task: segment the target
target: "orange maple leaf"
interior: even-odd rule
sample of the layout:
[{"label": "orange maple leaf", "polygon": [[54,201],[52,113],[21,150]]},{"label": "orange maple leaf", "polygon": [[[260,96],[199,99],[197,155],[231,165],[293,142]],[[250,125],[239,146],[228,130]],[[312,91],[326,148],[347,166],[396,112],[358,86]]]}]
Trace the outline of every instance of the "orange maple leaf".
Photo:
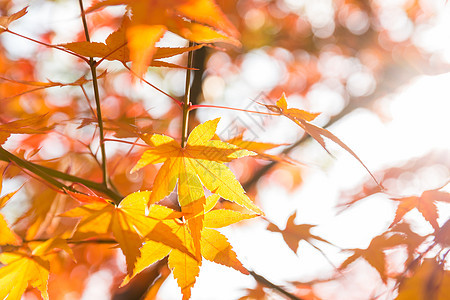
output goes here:
[{"label": "orange maple leaf", "polygon": [[46,132],[52,128],[45,126],[47,122],[47,115],[35,115],[27,118],[9,122],[4,124],[0,124],[0,146],[8,139],[11,134],[42,134]]},{"label": "orange maple leaf", "polygon": [[450,291],[450,271],[445,270],[445,262],[438,263],[435,259],[425,259],[421,265],[417,269],[411,277],[407,278],[402,278],[400,282],[398,296],[394,299],[399,300],[420,300],[425,299],[444,300],[449,299]]},{"label": "orange maple leaf", "polygon": [[437,189],[424,191],[420,196],[413,196],[398,198],[391,198],[392,200],[400,202],[397,208],[395,217],[393,223],[390,225],[392,226],[398,223],[403,217],[407,213],[413,209],[416,208],[432,226],[436,231],[439,227],[437,222],[437,218],[439,217],[436,205],[437,201],[450,203],[450,193],[442,191],[438,191],[443,187]]},{"label": "orange maple leaf", "polygon": [[26,7],[21,10],[9,16],[0,16],[0,34],[8,29],[8,26],[14,21],[22,17],[27,13],[27,8],[29,7]]},{"label": "orange maple leaf", "polygon": [[284,230],[279,229],[279,227],[272,223],[269,224],[267,228],[269,231],[281,233],[285,242],[294,253],[297,253],[300,241],[303,240],[307,242],[312,246],[320,251],[321,251],[318,247],[314,245],[314,241],[318,241],[326,243],[331,244],[331,243],[324,239],[311,233],[310,230],[317,225],[303,224],[298,225],[294,223],[296,216],[296,212],[288,218],[288,219]]},{"label": "orange maple leaf", "polygon": [[384,252],[386,249],[393,248],[397,246],[405,244],[405,237],[400,234],[394,234],[389,237],[385,235],[380,235],[373,238],[369,246],[365,249],[349,249],[345,251],[353,251],[354,253],[343,262],[339,268],[341,270],[346,268],[355,261],[360,258],[364,258],[370,265],[376,269],[381,278],[385,283],[387,282],[386,267],[386,256]]},{"label": "orange maple leaf", "polygon": [[[127,25],[123,24],[120,28],[109,35],[104,43],[83,41],[81,42],[74,42],[59,45],[80,55],[88,57],[97,57],[111,61],[116,60],[125,64],[130,61],[130,49],[128,45],[127,34]],[[157,59],[167,58],[178,55],[201,48],[204,45],[194,45],[196,46],[188,47],[171,48],[165,47],[155,47],[155,51],[149,64],[149,66],[182,68],[182,67],[168,62],[156,60]]]},{"label": "orange maple leaf", "polygon": [[127,5],[130,9],[132,13],[130,25],[126,31],[126,36],[130,53],[130,58],[133,63],[132,67],[134,71],[138,76],[142,75],[153,58],[156,51],[155,45],[167,31],[173,32],[191,41],[198,43],[202,43],[225,42],[236,45],[240,45],[236,38],[239,33],[213,0],[171,0],[165,1],[159,0],[155,1],[137,0],[105,0],[93,4],[86,12],[91,12],[104,7],[118,5]]},{"label": "orange maple leaf", "polygon": [[337,137],[329,131],[323,128],[317,126],[309,122],[316,118],[320,113],[311,113],[303,110],[292,108],[288,108],[285,94],[283,93],[279,100],[276,103],[276,105],[270,105],[262,104],[265,106],[271,111],[285,116],[301,127],[301,128],[313,138],[329,153],[330,153],[326,147],[324,137],[329,139],[341,147],[354,157],[367,171],[376,183],[381,187],[377,180],[368,168],[356,154],[344,143]]}]

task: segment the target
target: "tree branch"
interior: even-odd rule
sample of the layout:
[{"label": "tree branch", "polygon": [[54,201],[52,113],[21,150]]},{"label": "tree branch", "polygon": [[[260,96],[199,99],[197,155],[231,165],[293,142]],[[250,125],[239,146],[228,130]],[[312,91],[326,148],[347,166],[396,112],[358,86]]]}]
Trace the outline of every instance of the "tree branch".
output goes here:
[{"label": "tree branch", "polygon": [[289,299],[296,300],[302,300],[302,298],[300,298],[290,293],[281,287],[271,282],[264,277],[254,272],[249,270],[250,275],[253,276],[256,281],[272,289],[285,296]]},{"label": "tree branch", "polygon": [[49,183],[62,190],[65,189],[76,192],[79,192],[55,179],[56,178],[63,180],[68,181],[75,183],[79,183],[89,188],[97,191],[107,196],[112,200],[113,200],[117,203],[124,198],[123,196],[111,190],[107,187],[100,183],[64,173],[47,167],[36,164],[20,158],[0,147],[0,160],[14,163],[20,167],[25,169],[33,173],[42,178]]}]

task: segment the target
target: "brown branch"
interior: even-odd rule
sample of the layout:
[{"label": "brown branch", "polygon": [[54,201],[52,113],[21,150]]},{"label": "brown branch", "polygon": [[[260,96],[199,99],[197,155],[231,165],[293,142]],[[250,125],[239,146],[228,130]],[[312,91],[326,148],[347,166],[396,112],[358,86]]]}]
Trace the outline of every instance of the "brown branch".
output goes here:
[{"label": "brown branch", "polygon": [[289,299],[296,300],[302,300],[302,298],[296,296],[287,291],[283,288],[269,281],[269,280],[262,276],[254,272],[249,270],[250,275],[253,276],[256,281],[272,289],[285,296]]}]

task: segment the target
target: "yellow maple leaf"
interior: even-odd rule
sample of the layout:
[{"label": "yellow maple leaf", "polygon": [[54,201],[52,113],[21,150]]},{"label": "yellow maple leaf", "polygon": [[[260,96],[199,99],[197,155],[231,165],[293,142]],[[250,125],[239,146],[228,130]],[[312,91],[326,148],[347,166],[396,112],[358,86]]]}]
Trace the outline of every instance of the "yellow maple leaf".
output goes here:
[{"label": "yellow maple leaf", "polygon": [[49,298],[47,290],[47,285],[48,281],[52,254],[59,249],[66,251],[75,261],[72,250],[64,239],[58,237],[54,237],[46,241],[37,241],[28,243],[28,247],[14,252],[6,252],[0,253],[0,263],[5,265],[0,270],[0,299],[15,300],[20,300],[23,294],[29,285],[39,290],[43,299],[48,300]]},{"label": "yellow maple leaf", "polygon": [[[170,194],[178,181],[178,200],[182,211],[185,215],[197,213],[204,210],[205,198],[203,186],[212,192],[221,196],[259,214],[264,214],[248,197],[230,169],[224,163],[237,158],[256,154],[250,151],[241,149],[237,146],[213,139],[219,121],[219,117],[199,125],[193,129],[188,138],[186,146],[182,147],[173,139],[166,136],[155,134],[148,140],[153,147],[145,152],[132,170],[132,172],[139,169],[148,164],[164,163],[160,169],[155,179],[149,204],[155,203]],[[189,222],[190,231],[194,238],[194,244],[197,257],[201,254],[198,243],[203,226],[203,213],[198,217]]]},{"label": "yellow maple leaf", "polygon": [[[200,199],[204,199],[202,184],[210,191],[228,200],[236,203],[258,214],[264,214],[248,197],[230,169],[224,163],[244,156],[255,155],[255,153],[218,140],[211,140],[214,136],[220,117],[199,125],[193,129],[188,138],[186,146],[182,148],[173,138],[156,134],[150,138],[152,148],[145,152],[132,170],[133,172],[149,164],[164,163],[156,176],[149,204],[155,203],[170,194],[178,180],[178,191],[180,204],[184,213],[192,213],[191,204]],[[185,186],[189,188],[189,193],[185,196],[184,191]]]},{"label": "yellow maple leaf", "polygon": [[20,244],[20,238],[9,228],[8,224],[4,218],[0,213],[0,245],[5,245],[9,244],[12,245],[16,245]]},{"label": "yellow maple leaf", "polygon": [[[10,229],[8,224],[6,220],[4,218],[2,214],[0,214],[0,245],[18,245],[20,242],[20,238]],[[11,192],[1,197],[0,198],[0,208],[3,208],[11,198],[18,190],[15,190],[17,191]],[[0,195],[2,191],[2,189],[3,173],[0,169]]]},{"label": "yellow maple leaf", "polygon": [[[207,260],[233,268],[245,274],[249,274],[247,270],[241,264],[226,237],[212,228],[218,228],[230,225],[246,219],[255,218],[258,214],[247,214],[227,209],[211,210],[219,199],[219,195],[211,195],[206,199],[205,210],[187,217],[186,216],[187,223],[177,229],[176,233],[183,241],[185,245],[193,245],[195,243],[194,238],[190,233],[188,223],[196,218],[200,217],[204,218],[204,227],[201,232],[200,239],[201,256]],[[189,299],[191,294],[191,289],[195,284],[202,262],[175,249],[172,249],[160,243],[152,241],[147,241],[140,250],[141,254],[136,263],[132,275],[127,276],[123,281],[122,286],[126,284],[135,276],[153,263],[169,255],[168,263],[179,286],[183,295],[184,300]],[[165,207],[164,210],[171,211],[171,209]],[[152,207],[159,207],[159,205],[152,205]]]},{"label": "yellow maple leaf", "polygon": [[183,253],[188,253],[188,256],[192,255],[177,236],[172,232],[172,228],[176,228],[176,222],[170,219],[164,220],[160,218],[145,215],[145,207],[151,192],[147,191],[143,191],[130,194],[120,202],[117,206],[109,202],[97,202],[77,207],[60,215],[67,217],[82,217],[75,230],[72,239],[79,240],[112,233],[126,258],[129,273],[131,271],[139,254],[139,248],[142,246],[143,238],[155,240],[171,248],[179,249]]},{"label": "yellow maple leaf", "polygon": [[29,284],[39,290],[43,299],[49,299],[47,289],[47,283],[49,276],[50,265],[48,261],[38,256],[31,255],[31,256],[21,253],[0,253],[0,263],[7,265],[0,269],[0,299],[15,300],[20,300],[22,295],[25,291]]},{"label": "yellow maple leaf", "polygon": [[243,137],[243,133],[238,135],[226,141],[226,142],[237,146],[242,149],[246,149],[254,152],[258,154],[255,158],[292,163],[292,160],[285,157],[283,157],[266,153],[266,151],[273,149],[277,147],[289,145],[287,144],[277,144],[261,142],[252,141],[244,140]]}]

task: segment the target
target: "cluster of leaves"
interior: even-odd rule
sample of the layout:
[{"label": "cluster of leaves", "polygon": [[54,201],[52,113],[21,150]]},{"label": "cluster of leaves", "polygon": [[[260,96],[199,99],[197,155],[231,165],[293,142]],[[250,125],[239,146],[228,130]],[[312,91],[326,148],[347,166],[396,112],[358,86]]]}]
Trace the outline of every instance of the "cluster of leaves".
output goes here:
[{"label": "cluster of leaves", "polygon": [[[183,129],[179,140],[163,134],[170,132],[171,120],[183,113],[183,126],[187,127],[189,112],[209,105],[191,105],[188,84],[183,102],[152,85],[144,78],[149,67],[164,67],[191,70],[193,64],[183,65],[163,60],[185,53],[191,53],[217,42],[239,46],[239,32],[213,0],[133,1],[106,0],[95,3],[85,11],[81,8],[86,40],[56,45],[24,37],[9,28],[12,23],[26,15],[26,8],[12,14],[0,17],[0,33],[20,36],[43,46],[48,50],[64,52],[78,59],[85,74],[68,83],[50,80],[45,82],[34,79],[36,66],[23,61],[15,65],[1,53],[2,86],[0,90],[5,109],[0,113],[0,160],[5,162],[0,171],[7,178],[30,178],[22,188],[30,199],[30,207],[15,223],[14,229],[0,214],[0,299],[20,299],[29,286],[35,288],[44,299],[53,298],[51,285],[64,284],[57,279],[70,276],[77,265],[91,265],[94,269],[106,268],[111,245],[118,246],[126,259],[126,274],[120,277],[121,287],[129,284],[147,269],[165,258],[180,288],[184,299],[189,299],[204,259],[230,267],[257,280],[258,286],[241,299],[260,299],[266,296],[265,287],[269,287],[289,297],[317,299],[314,286],[323,282],[290,282],[298,292],[296,296],[243,266],[226,237],[216,229],[265,215],[245,192],[241,184],[226,164],[243,157],[251,157],[285,163],[293,160],[265,152],[281,145],[243,140],[242,134],[223,142],[216,134],[219,118],[199,124],[189,134]],[[423,191],[422,196],[391,197],[398,205],[394,220],[387,231],[373,239],[366,249],[342,249],[351,253],[328,281],[338,281],[353,262],[363,259],[377,271],[384,284],[395,282],[396,299],[445,299],[449,292],[449,274],[445,267],[449,250],[450,220],[439,226],[436,202],[449,203],[450,194],[439,189]],[[335,143],[359,161],[372,177],[375,187],[344,205],[349,206],[371,194],[382,191],[382,187],[354,151],[331,132],[312,123],[319,114],[289,107],[284,93],[275,104],[262,104],[269,114],[288,118],[323,147],[327,151],[325,138]],[[175,106],[160,120],[153,119],[143,106],[108,88],[123,73],[128,75],[130,87],[137,77],[170,98]],[[281,234],[288,247],[296,254],[300,241],[305,241],[326,256],[320,244],[332,245],[329,241],[311,232],[316,225],[295,223],[296,212],[289,217],[283,230],[270,221],[266,230]],[[117,5],[126,5],[126,13],[116,20],[114,30],[103,43],[90,41],[85,15],[106,14],[102,9]],[[40,148],[48,136],[62,138],[68,149],[65,155],[56,159],[46,159]],[[414,232],[403,217],[416,208],[435,231],[423,237]],[[53,105],[45,91],[56,86],[81,91],[81,96],[73,96],[67,105]],[[187,47],[160,47],[156,44],[168,30],[191,42]],[[390,269],[387,252],[402,249],[407,253],[403,269],[396,272]],[[106,156],[105,145],[106,141],[122,141],[131,145],[127,151]],[[96,74],[107,61],[119,61],[124,69],[111,74],[104,69],[101,74]],[[161,270],[161,276],[148,291],[147,297],[153,297],[167,276]],[[8,142],[21,137],[22,147],[8,152]],[[7,204],[18,190],[0,197],[0,209]],[[92,107],[86,87],[92,87],[96,109]],[[99,98],[99,80],[110,96]],[[73,283],[72,289],[79,293],[85,282]],[[75,135],[67,134],[67,127],[78,125]],[[90,257],[94,252],[101,257],[96,264]],[[23,102],[32,101],[25,110],[19,100]],[[106,103],[112,98],[119,109]],[[145,147],[145,151],[135,151],[136,146]]]}]

